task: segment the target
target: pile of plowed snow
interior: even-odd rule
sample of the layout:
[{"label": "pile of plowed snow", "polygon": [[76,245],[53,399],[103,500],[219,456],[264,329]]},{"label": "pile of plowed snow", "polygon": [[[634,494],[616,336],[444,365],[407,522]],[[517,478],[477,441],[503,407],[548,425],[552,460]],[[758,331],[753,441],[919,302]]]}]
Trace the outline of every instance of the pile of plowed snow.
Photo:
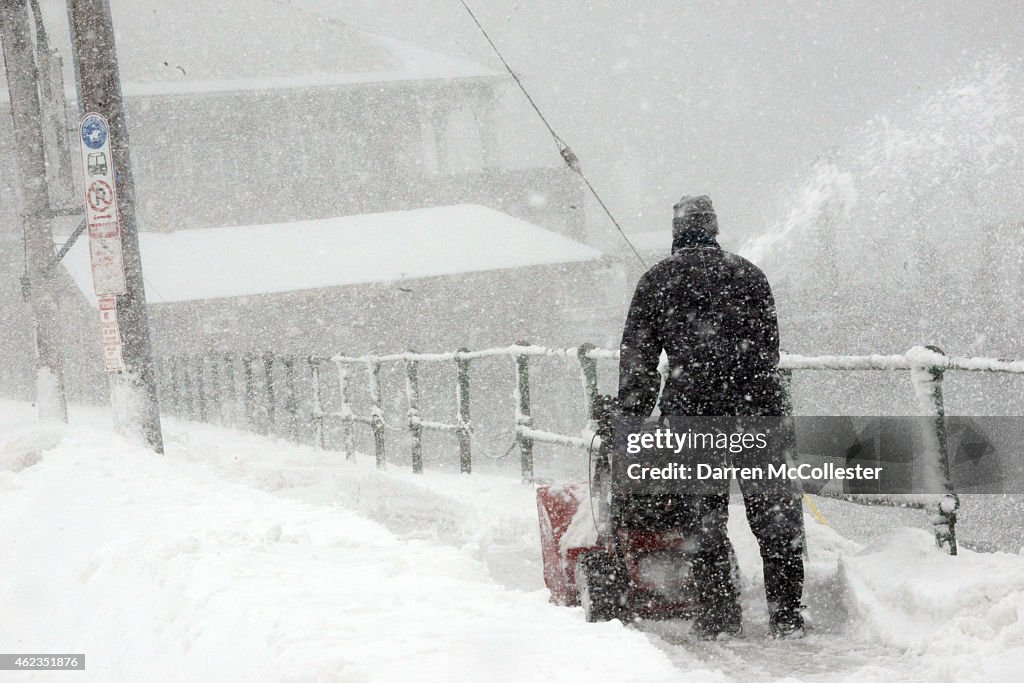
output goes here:
[{"label": "pile of plowed snow", "polygon": [[[385,491],[376,488],[389,477],[368,470],[352,482],[354,511],[337,504],[313,504],[255,488],[242,471],[235,477],[196,463],[203,451],[190,451],[186,434],[169,427],[167,456],[157,456],[100,428],[12,425],[0,431],[0,540],[0,652],[86,653],[86,677],[91,680],[553,680],[571,671],[589,681],[603,678],[669,680],[679,672],[645,635],[617,624],[586,624],[578,612],[551,606],[542,591],[510,590],[494,579],[472,549],[438,540],[451,526],[444,517],[460,513],[454,492],[450,509],[439,508],[435,521],[423,507],[440,499],[426,491],[418,500],[401,494],[409,489],[399,481]],[[241,462],[252,453],[252,438],[223,431],[219,444],[223,457]],[[409,533],[397,533],[355,511],[363,507],[392,512]],[[264,454],[305,450],[263,441]],[[22,412],[4,403],[3,415]],[[267,489],[279,485],[269,478],[260,481]],[[422,519],[426,533],[411,532]]]},{"label": "pile of plowed snow", "polygon": [[919,529],[902,529],[889,534],[857,555],[843,558],[841,565],[852,622],[862,634],[919,656],[934,672],[949,680],[1020,680],[1024,672],[1024,557],[1003,553],[977,553],[961,549],[958,557],[936,552],[932,535]]}]

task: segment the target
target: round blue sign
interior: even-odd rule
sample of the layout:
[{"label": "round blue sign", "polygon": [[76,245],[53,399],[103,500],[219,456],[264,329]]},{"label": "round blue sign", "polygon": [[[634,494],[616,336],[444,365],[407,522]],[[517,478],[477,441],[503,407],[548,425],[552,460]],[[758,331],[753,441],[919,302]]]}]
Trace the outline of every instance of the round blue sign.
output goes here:
[{"label": "round blue sign", "polygon": [[106,141],[107,137],[107,129],[105,121],[99,116],[95,114],[90,114],[84,119],[81,129],[81,133],[83,142],[88,148],[96,150],[102,148]]}]

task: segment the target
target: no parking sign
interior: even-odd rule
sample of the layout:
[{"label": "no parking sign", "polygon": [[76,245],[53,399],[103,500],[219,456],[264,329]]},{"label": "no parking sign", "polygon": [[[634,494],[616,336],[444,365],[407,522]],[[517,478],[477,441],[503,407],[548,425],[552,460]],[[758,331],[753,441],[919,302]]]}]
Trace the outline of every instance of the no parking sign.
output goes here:
[{"label": "no parking sign", "polygon": [[86,208],[85,213],[95,294],[100,297],[125,294],[126,289],[117,201],[107,121],[98,113],[87,113],[81,122],[80,133]]}]

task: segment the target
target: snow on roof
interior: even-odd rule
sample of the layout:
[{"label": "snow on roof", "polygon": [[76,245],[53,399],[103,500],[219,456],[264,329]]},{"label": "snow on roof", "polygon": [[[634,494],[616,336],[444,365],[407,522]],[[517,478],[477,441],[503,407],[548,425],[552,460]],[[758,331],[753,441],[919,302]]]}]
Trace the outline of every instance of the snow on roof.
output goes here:
[{"label": "snow on roof", "polygon": [[[592,261],[603,256],[600,251],[493,209],[473,204],[274,224],[183,230],[170,233],[139,233],[148,302],[154,304],[255,295],[438,276],[530,266]],[[90,303],[96,307],[86,237],[81,238],[61,262]]]},{"label": "snow on roof", "polygon": [[467,61],[455,59],[393,39],[357,30],[362,42],[386,48],[382,55],[388,58],[376,63],[367,63],[352,71],[319,71],[281,75],[266,74],[228,78],[187,78],[179,72],[180,79],[146,81],[130,80],[123,85],[126,96],[179,95],[184,94],[268,90],[272,89],[325,87],[408,81],[445,80],[475,78],[503,78],[504,74]]},{"label": "snow on roof", "polygon": [[[129,96],[165,95],[283,88],[335,86],[371,83],[476,78],[506,78],[504,73],[464,59],[455,58],[350,25],[345,6],[311,0],[223,0],[183,4],[164,0],[112,0],[112,15],[124,93]],[[64,3],[44,3],[43,10],[53,43],[64,56],[66,90],[73,94],[75,82],[67,32]]]}]

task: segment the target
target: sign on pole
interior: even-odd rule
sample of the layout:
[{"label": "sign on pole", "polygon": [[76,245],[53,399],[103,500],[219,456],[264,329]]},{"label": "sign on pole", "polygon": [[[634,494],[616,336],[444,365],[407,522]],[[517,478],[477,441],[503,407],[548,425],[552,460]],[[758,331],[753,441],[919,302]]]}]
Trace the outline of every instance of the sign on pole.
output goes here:
[{"label": "sign on pole", "polygon": [[[115,408],[118,429],[124,433],[142,436],[154,452],[163,453],[163,447],[155,366],[152,353],[142,265],[134,206],[134,187],[127,129],[109,0],[67,0],[67,7],[81,112],[99,112],[106,116],[86,115],[80,129],[80,135],[90,237],[95,286],[98,293],[111,292],[115,297],[124,371],[111,378],[111,401]],[[104,180],[116,193],[106,211],[106,188],[95,180]],[[12,0],[3,0],[0,5],[11,4]],[[117,239],[103,236],[116,233]]]},{"label": "sign on pole", "polygon": [[125,294],[127,290],[122,251],[121,234],[114,177],[114,166],[111,156],[108,124],[105,118],[95,113],[87,113],[81,122],[80,133],[86,208],[85,212],[95,293],[100,297]]},{"label": "sign on pole", "polygon": [[106,296],[99,299],[102,344],[104,353],[104,363],[106,372],[123,372],[125,368],[122,351],[122,345],[117,316],[117,304],[115,296]]}]

